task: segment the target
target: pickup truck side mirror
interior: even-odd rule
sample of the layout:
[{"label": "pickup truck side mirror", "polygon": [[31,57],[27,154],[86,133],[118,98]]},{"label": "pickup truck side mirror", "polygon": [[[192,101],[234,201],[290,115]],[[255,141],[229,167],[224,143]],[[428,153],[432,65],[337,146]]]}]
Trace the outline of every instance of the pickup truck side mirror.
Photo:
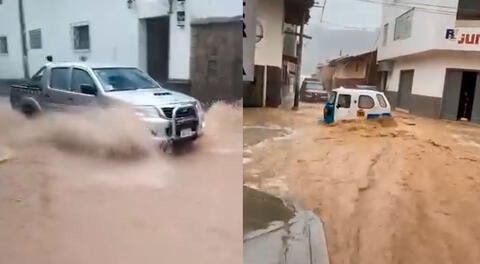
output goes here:
[{"label": "pickup truck side mirror", "polygon": [[341,107],[340,103],[339,105],[338,103],[336,106],[337,109]]},{"label": "pickup truck side mirror", "polygon": [[81,84],[80,87],[81,93],[92,95],[96,96],[98,91],[96,87],[86,84]]}]

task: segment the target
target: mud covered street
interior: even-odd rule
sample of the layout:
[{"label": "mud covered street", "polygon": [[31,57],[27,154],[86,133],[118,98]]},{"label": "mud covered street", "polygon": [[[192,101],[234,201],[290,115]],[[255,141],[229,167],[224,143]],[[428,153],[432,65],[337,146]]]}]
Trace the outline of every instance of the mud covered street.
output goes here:
[{"label": "mud covered street", "polygon": [[242,242],[242,180],[241,109],[218,103],[206,114],[207,128],[203,137],[190,149],[181,155],[166,155],[152,145],[148,133],[130,112],[119,110],[98,111],[79,115],[48,115],[29,121],[5,107],[0,109],[0,146],[12,153],[10,159],[0,163],[0,263],[76,264],[113,263],[241,263]]},{"label": "mud covered street", "polygon": [[303,104],[298,112],[279,109],[244,109],[244,183],[251,188],[263,190],[282,198],[289,206],[311,210],[324,220],[331,263],[337,264],[352,263],[358,264],[413,263],[423,264],[452,263],[479,263],[480,223],[480,127],[464,123],[427,119],[395,112],[395,122],[350,122],[329,126],[317,122],[322,116],[322,106],[313,104]]}]

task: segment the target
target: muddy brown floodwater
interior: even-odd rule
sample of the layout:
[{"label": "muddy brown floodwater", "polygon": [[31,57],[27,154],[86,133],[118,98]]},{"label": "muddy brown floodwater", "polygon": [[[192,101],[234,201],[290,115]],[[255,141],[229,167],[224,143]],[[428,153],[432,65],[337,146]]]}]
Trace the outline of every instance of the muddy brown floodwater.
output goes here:
[{"label": "muddy brown floodwater", "polygon": [[[397,113],[393,122],[348,122],[330,126],[316,123],[322,116],[321,105],[305,104],[296,112],[279,109],[244,109],[245,143],[244,162],[244,182],[247,186],[268,192],[282,198],[288,203],[314,211],[325,223],[329,254],[332,264],[366,264],[407,263],[425,264],[456,263],[469,264],[480,263],[480,132],[480,127],[469,124],[428,119]],[[284,128],[292,132],[289,136],[276,136],[259,141],[263,134],[247,128],[262,126],[266,129]]]},{"label": "muddy brown floodwater", "polygon": [[206,115],[207,127],[205,134],[188,153],[177,156],[162,153],[151,143],[148,132],[130,111],[124,110],[101,110],[80,114],[52,114],[29,120],[5,108],[0,109],[0,146],[9,149],[12,158],[0,163],[0,263],[20,264],[29,263],[47,264],[164,263],[241,263],[242,249],[242,109],[218,102]]}]

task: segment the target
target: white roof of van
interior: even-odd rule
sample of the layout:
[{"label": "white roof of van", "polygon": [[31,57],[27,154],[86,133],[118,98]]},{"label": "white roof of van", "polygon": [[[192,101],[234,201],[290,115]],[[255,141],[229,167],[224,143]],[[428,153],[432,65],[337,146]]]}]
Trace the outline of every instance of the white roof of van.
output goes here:
[{"label": "white roof of van", "polygon": [[349,88],[339,87],[341,88],[333,89],[333,91],[338,92],[340,92],[350,94],[367,94],[371,95],[382,94],[384,93],[379,91],[368,89],[350,88]]}]

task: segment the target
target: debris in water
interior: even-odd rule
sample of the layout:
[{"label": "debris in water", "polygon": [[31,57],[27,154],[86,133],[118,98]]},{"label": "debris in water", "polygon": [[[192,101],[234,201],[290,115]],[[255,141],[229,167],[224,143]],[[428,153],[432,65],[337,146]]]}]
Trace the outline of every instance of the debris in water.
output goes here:
[{"label": "debris in water", "polygon": [[416,123],[410,122],[403,121],[405,122],[402,122],[406,125],[411,126],[416,126]]},{"label": "debris in water", "polygon": [[433,146],[434,146],[438,148],[442,148],[446,150],[451,150],[451,148],[450,147],[439,144],[436,142],[430,139],[427,142],[431,144]]},{"label": "debris in water", "polygon": [[334,138],[330,137],[326,136],[327,137],[319,137],[314,139],[315,143],[316,142],[324,140],[330,140]]},{"label": "debris in water", "polygon": [[382,127],[396,127],[397,125],[397,123],[394,118],[390,117],[380,117],[378,120]]},{"label": "debris in water", "polygon": [[461,156],[463,157],[458,157],[458,159],[470,161],[475,162],[479,161],[478,160],[478,159],[471,157]]}]

